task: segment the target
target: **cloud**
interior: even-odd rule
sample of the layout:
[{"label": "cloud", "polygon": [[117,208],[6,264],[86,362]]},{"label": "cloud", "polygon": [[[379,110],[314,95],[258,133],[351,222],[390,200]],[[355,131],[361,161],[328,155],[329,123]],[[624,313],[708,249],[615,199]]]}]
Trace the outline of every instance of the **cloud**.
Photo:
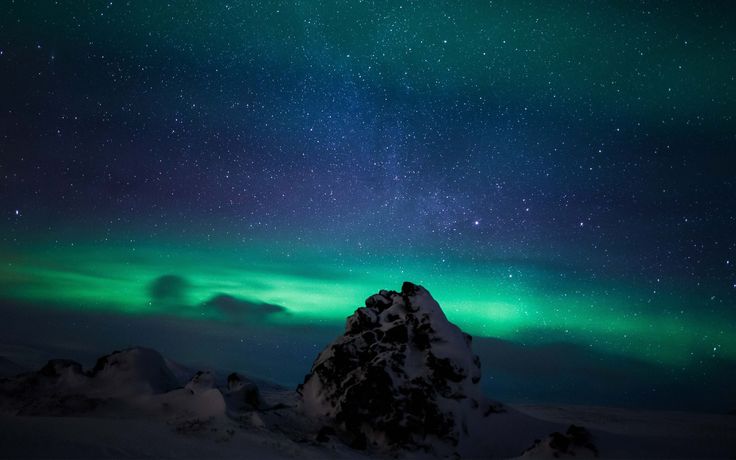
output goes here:
[{"label": "cloud", "polygon": [[210,311],[214,311],[226,319],[233,320],[263,320],[275,315],[284,314],[288,314],[287,309],[283,306],[265,303],[253,302],[241,299],[225,294],[218,294],[203,304],[204,308]]},{"label": "cloud", "polygon": [[164,275],[157,278],[148,286],[148,290],[151,300],[154,304],[169,306],[178,305],[176,306],[187,305],[188,292],[191,285],[185,278],[175,275]]},{"label": "cloud", "polygon": [[207,300],[200,303],[191,301],[189,294],[193,286],[186,278],[176,275],[169,274],[160,276],[152,281],[148,286],[147,291],[153,305],[159,307],[164,311],[173,312],[178,309],[195,309],[210,318],[241,323],[247,321],[253,323],[263,323],[277,315],[287,315],[289,311],[283,306],[267,303],[242,299],[223,293],[217,293]]}]

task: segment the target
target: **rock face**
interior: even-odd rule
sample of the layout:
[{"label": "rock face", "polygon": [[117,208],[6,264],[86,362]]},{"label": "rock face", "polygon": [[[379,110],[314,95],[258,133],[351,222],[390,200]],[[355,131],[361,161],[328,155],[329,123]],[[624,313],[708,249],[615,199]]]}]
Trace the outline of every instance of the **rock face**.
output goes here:
[{"label": "rock face", "polygon": [[302,395],[301,408],[310,416],[323,417],[355,448],[376,447],[431,448],[438,445],[455,447],[467,432],[468,417],[482,416],[494,411],[494,407],[483,398],[478,383],[481,377],[480,360],[471,350],[472,338],[448,321],[440,307],[427,290],[420,286],[405,281],[400,292],[383,290],[371,297],[347,319],[345,332],[320,353],[298,391]]}]

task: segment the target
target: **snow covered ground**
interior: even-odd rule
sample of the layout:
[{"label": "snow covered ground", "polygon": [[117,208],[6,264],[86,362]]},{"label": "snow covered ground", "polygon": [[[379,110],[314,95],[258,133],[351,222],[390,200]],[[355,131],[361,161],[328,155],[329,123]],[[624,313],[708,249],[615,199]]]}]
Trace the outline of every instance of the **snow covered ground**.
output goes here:
[{"label": "snow covered ground", "polygon": [[[212,419],[188,429],[174,422],[148,418],[50,417],[0,415],[0,434],[1,458],[326,458],[369,458],[377,455],[351,449],[338,442],[319,443],[314,438],[294,439],[293,435],[294,421],[287,415],[279,416],[277,411],[266,417],[271,426],[258,426],[257,420],[238,423],[221,419]],[[590,428],[601,458],[736,458],[736,417],[706,414],[642,412],[609,408],[578,407],[526,406],[518,408],[523,412],[540,418],[515,422],[512,417],[501,415],[486,427],[488,452],[479,458],[508,458],[520,446],[529,447],[533,440],[549,430],[549,421],[563,429],[571,423],[579,423]],[[422,458],[418,453],[401,455],[406,458]],[[278,427],[279,418],[284,418],[282,428]]]},{"label": "snow covered ground", "polygon": [[[495,458],[736,458],[736,415],[705,414],[562,405],[503,405],[488,401],[478,388],[480,365],[471,348],[472,339],[449,322],[425,289],[405,282],[401,293],[386,290],[372,297],[348,320],[345,334],[323,350],[299,391],[256,380],[230,370],[198,369],[176,363],[152,349],[135,347],[106,354],[86,369],[79,362],[63,359],[40,360],[51,353],[18,346],[4,347],[8,352],[0,354],[0,458],[330,458]],[[354,439],[367,430],[370,435],[357,444]]]},{"label": "snow covered ground", "polygon": [[593,433],[601,458],[736,458],[736,415],[665,411],[649,411],[604,407],[525,405],[515,407],[519,411],[538,419],[566,425],[575,424],[585,427]]},{"label": "snow covered ground", "polygon": [[293,441],[282,435],[254,427],[246,429],[220,420],[211,420],[190,430],[180,430],[176,425],[155,420],[75,417],[52,417],[0,416],[0,458],[83,458],[87,459],[118,458],[250,458],[258,459],[279,458],[362,458],[359,453],[349,452],[347,447],[336,446],[335,450]]},{"label": "snow covered ground", "polygon": [[[63,405],[63,410],[24,388],[26,401],[14,401],[32,406],[34,415],[12,415],[21,412],[5,403],[0,419],[0,458],[364,458],[373,457],[426,458],[432,456],[421,452],[380,452],[352,450],[329,432],[320,434],[321,424],[298,411],[296,391],[260,382],[260,407],[236,406],[230,395],[240,399],[244,383],[204,373],[175,389],[162,388],[141,393],[142,382],[162,384],[176,375],[157,368],[161,365],[188,376],[185,367],[157,358],[153,351],[128,351],[123,357],[108,354],[106,367],[97,370],[102,380],[88,382],[67,367],[49,382],[38,383],[51,401],[64,394],[64,379],[70,380],[76,389],[88,387],[100,402],[91,409],[79,402]],[[674,412],[641,411],[603,407],[526,405],[513,407],[483,419],[483,424],[472,429],[466,452],[468,458],[510,458],[520,456],[539,439],[543,445],[528,453],[526,457],[574,458],[545,445],[547,435],[556,431],[562,433],[572,424],[585,427],[590,433],[600,458],[736,458],[736,416]],[[592,451],[570,448],[577,458],[592,456]],[[120,381],[124,387],[135,387],[140,394],[120,393]],[[106,386],[115,381],[115,393],[107,393]]]}]

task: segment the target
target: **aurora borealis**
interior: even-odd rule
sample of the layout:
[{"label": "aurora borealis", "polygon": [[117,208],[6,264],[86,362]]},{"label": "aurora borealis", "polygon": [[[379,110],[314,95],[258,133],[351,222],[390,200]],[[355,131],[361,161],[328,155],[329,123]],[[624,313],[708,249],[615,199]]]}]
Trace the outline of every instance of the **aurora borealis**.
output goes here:
[{"label": "aurora borealis", "polygon": [[[475,336],[500,339],[526,347],[567,344],[595,354],[602,369],[610,355],[685,374],[693,391],[736,361],[736,122],[736,41],[732,6],[727,2],[554,2],[229,2],[49,2],[7,2],[0,7],[0,95],[0,304],[35,311],[32,323],[64,312],[53,328],[73,336],[84,334],[73,319],[101,313],[143,322],[168,317],[208,330],[218,324],[275,334],[295,348],[332,338],[318,327],[336,328],[369,294],[410,280],[428,287],[454,322]],[[240,317],[212,302],[224,294],[254,311]],[[217,347],[247,347],[253,335]]]}]

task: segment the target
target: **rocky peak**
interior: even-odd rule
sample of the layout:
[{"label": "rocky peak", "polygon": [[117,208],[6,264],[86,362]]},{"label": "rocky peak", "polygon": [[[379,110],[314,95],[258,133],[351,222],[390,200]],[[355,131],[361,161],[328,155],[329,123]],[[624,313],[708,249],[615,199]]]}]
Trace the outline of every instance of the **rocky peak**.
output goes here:
[{"label": "rocky peak", "polygon": [[410,282],[404,282],[400,292],[383,290],[367,298],[364,306],[347,318],[345,332],[319,354],[304,382],[298,389],[302,397],[302,408],[307,414],[323,417],[355,447],[429,447],[436,444],[455,446],[466,433],[466,419],[470,413],[489,412],[491,407],[482,396],[478,383],[480,379],[480,360],[471,350],[472,338],[447,319],[439,305],[427,290]]}]

